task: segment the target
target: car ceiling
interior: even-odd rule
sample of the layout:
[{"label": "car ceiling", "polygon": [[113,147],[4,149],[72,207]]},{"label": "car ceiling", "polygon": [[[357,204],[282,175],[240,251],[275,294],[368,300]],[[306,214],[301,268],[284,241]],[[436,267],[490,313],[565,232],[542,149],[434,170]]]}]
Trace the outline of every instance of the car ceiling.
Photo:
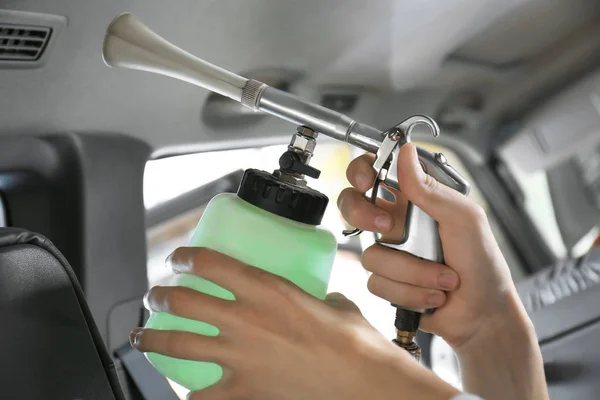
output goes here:
[{"label": "car ceiling", "polygon": [[466,110],[449,107],[451,118],[467,119],[473,123],[448,125],[450,143],[457,138],[481,150],[490,142],[490,126],[536,103],[559,85],[570,81],[599,63],[600,43],[600,2],[593,0],[461,0],[451,1],[423,0],[315,0],[293,1],[271,0],[185,0],[175,1],[141,0],[117,1],[45,0],[0,0],[0,9],[66,16],[66,26],[55,36],[44,66],[35,68],[0,68],[0,134],[40,134],[64,132],[121,132],[140,138],[153,145],[155,155],[286,142],[293,126],[266,116],[245,116],[237,106],[222,109],[224,118],[204,118],[214,97],[205,90],[172,79],[142,72],[108,68],[101,59],[101,45],[106,27],[115,16],[123,12],[133,12],[155,32],[180,47],[208,61],[248,77],[279,83],[298,95],[318,102],[324,94],[352,93],[360,96],[350,115],[383,129],[414,113],[437,115],[456,99],[472,96],[482,105]]}]

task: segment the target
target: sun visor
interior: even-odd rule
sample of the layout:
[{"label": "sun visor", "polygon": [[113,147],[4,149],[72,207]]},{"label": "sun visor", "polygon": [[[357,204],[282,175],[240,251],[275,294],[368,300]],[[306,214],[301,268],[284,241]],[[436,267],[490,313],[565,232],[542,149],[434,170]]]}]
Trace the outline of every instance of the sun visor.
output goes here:
[{"label": "sun visor", "polygon": [[582,151],[598,146],[600,142],[600,69],[548,102],[535,112],[526,120],[518,133],[505,143],[499,151],[500,157],[510,164],[525,172],[532,172],[538,170],[546,170]]}]

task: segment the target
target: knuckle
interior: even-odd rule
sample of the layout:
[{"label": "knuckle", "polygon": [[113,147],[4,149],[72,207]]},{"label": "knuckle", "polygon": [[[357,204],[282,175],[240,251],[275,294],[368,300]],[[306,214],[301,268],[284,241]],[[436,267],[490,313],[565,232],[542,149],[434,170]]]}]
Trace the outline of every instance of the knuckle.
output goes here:
[{"label": "knuckle", "polygon": [[407,284],[411,284],[418,287],[425,288],[437,288],[438,286],[437,281],[439,276],[437,272],[433,271],[429,272],[425,272],[416,274],[411,278],[412,282],[408,280],[406,282]]},{"label": "knuckle", "polygon": [[165,300],[166,309],[170,312],[177,315],[182,313],[185,307],[186,301],[188,296],[184,289],[179,287],[169,288],[165,295]]},{"label": "knuckle", "polygon": [[253,275],[256,279],[268,285],[272,284],[272,275],[265,271],[259,268],[248,266],[247,269],[249,273]]},{"label": "knuckle", "polygon": [[286,283],[283,279],[264,270],[251,266],[247,266],[247,270],[263,285],[265,289],[275,292],[279,292],[284,291],[287,287]]},{"label": "knuckle", "polygon": [[200,275],[210,273],[215,267],[218,256],[218,253],[210,249],[206,248],[196,248],[194,254],[192,258],[192,270],[196,272],[196,274]]},{"label": "knuckle", "polygon": [[287,294],[290,290],[290,286],[289,282],[282,278],[266,273],[264,273],[269,275],[267,281],[266,279],[266,283],[270,286],[271,289],[277,293]]},{"label": "knuckle", "polygon": [[425,174],[425,180],[423,186],[423,190],[427,193],[433,193],[437,190],[439,183],[437,180],[430,175],[429,174]]},{"label": "knuckle", "polygon": [[424,306],[428,305],[430,296],[435,292],[425,292],[416,298],[418,299],[415,305],[416,306]]},{"label": "knuckle", "polygon": [[165,345],[165,349],[168,354],[176,355],[180,353],[179,351],[181,348],[181,342],[182,342],[176,333],[177,332],[166,332]]},{"label": "knuckle", "polygon": [[227,311],[230,318],[228,318],[228,324],[233,326],[234,325],[236,326],[241,324],[244,325],[252,320],[252,310],[246,306],[240,305],[234,307]]},{"label": "knuckle", "polygon": [[235,347],[235,341],[231,337],[223,335],[219,335],[211,339],[213,342],[211,348],[214,352],[213,356],[216,361],[222,366],[230,366],[235,365],[240,363],[244,360],[244,356],[240,355],[239,349]]},{"label": "knuckle", "polygon": [[[390,285],[382,281],[381,278],[376,275],[372,275],[367,282],[367,288],[371,293],[392,303],[404,306],[414,306],[414,297],[407,293],[404,284]],[[409,300],[412,296],[413,301]]]},{"label": "knuckle", "polygon": [[192,259],[193,269],[197,271],[198,271],[202,268],[203,269],[207,263],[205,261],[207,257],[207,256],[206,252],[202,249],[198,249],[193,255]]},{"label": "knuckle", "polygon": [[421,274],[420,270],[419,273],[414,273],[417,280],[417,286],[428,288],[432,288],[437,289],[439,286],[439,278],[443,275],[447,273],[452,273],[452,271],[449,271],[449,268],[443,265],[433,265]]}]

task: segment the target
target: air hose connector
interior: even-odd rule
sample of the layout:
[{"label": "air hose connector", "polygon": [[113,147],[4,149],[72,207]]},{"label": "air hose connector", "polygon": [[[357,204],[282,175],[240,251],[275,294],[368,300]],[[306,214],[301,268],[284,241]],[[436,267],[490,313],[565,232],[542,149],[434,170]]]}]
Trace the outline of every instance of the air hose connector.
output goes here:
[{"label": "air hose connector", "polygon": [[396,330],[396,338],[392,340],[393,343],[402,348],[408,352],[418,361],[420,361],[421,351],[420,347],[414,341],[414,337],[417,333],[415,332]]},{"label": "air hose connector", "polygon": [[420,360],[421,350],[417,343],[413,340],[418,329],[421,313],[414,311],[405,309],[398,306],[394,305],[397,309],[395,322],[396,332],[396,338],[392,340],[393,343],[409,352],[418,362]]}]

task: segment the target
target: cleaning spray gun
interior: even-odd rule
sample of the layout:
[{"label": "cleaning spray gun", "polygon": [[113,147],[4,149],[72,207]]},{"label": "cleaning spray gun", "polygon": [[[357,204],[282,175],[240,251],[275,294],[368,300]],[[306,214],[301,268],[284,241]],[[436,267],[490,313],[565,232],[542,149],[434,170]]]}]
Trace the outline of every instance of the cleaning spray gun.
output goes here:
[{"label": "cleaning spray gun", "polygon": [[[247,79],[202,60],[173,45],[153,32],[133,15],[126,13],[115,18],[108,28],[103,45],[103,59],[108,66],[153,72],[186,81],[232,99],[253,110],[273,115],[297,125],[298,129],[294,134],[287,151],[280,157],[279,168],[274,174],[275,178],[297,187],[306,187],[305,175],[318,179],[319,171],[308,165],[315,149],[318,133],[349,144],[376,155],[373,166],[375,173],[370,199],[374,204],[378,195],[378,188],[382,184],[392,189],[401,190],[398,183],[397,166],[400,148],[411,140],[411,133],[417,125],[426,125],[436,138],[440,133],[438,125],[430,117],[419,115],[410,117],[397,125],[383,131],[357,122],[345,115],[299,98],[289,93],[276,89],[256,80]],[[412,203],[408,203],[403,238],[395,243],[387,242],[378,237],[376,241],[379,245],[408,252],[418,257],[440,263],[445,262],[436,221]],[[430,152],[418,147],[418,156],[424,171],[439,182],[467,195],[469,191],[469,184],[447,161],[443,154]],[[413,339],[418,329],[421,314],[430,310],[411,310],[395,305],[397,309],[395,324],[398,336],[392,341],[416,357],[420,358],[420,350]],[[361,231],[357,229],[343,232],[348,236],[359,235]]]}]

